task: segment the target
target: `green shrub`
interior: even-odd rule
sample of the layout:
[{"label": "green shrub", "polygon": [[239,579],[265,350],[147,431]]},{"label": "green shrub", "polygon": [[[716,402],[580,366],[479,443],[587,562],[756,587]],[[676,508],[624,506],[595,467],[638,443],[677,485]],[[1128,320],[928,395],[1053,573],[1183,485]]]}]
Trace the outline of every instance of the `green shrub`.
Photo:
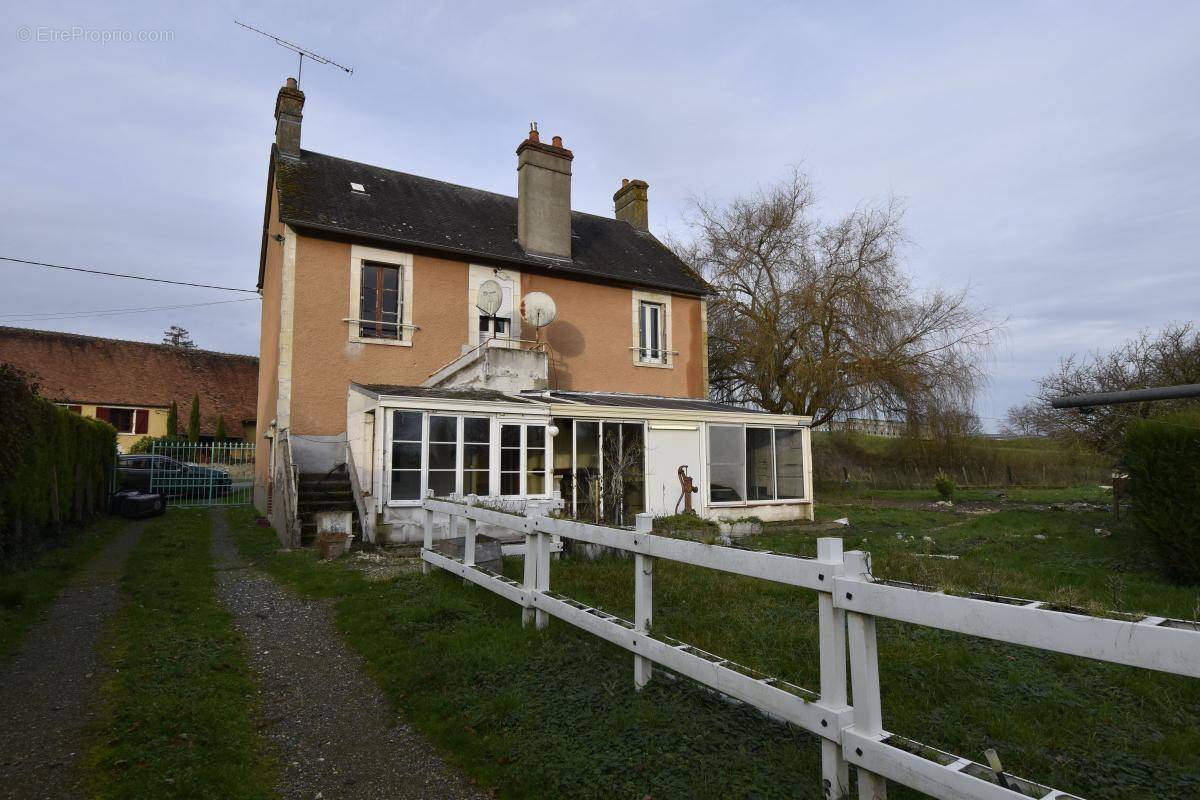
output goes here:
[{"label": "green shrub", "polygon": [[0,571],[7,571],[29,561],[62,533],[64,523],[80,522],[88,515],[104,508],[114,465],[116,438],[115,430],[107,423],[83,417],[37,396],[36,386],[27,374],[7,365],[0,365]]},{"label": "green shrub", "polygon": [[1182,414],[1136,421],[1130,424],[1126,434],[1122,463],[1129,475],[1129,485],[1135,523],[1154,547],[1167,574],[1184,583],[1200,583],[1200,412],[1194,411]]},{"label": "green shrub", "polygon": [[934,479],[934,487],[940,497],[944,500],[951,500],[956,492],[957,486],[953,478],[943,472],[939,471]]}]

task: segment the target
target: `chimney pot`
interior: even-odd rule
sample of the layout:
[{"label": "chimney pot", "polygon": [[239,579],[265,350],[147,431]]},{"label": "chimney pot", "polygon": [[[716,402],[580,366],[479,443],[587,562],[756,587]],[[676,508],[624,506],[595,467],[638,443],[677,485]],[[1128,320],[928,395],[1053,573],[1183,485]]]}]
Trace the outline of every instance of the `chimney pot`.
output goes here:
[{"label": "chimney pot", "polygon": [[528,136],[528,140],[534,142],[540,142],[540,136],[538,131],[536,122],[532,122],[530,130]]},{"label": "chimney pot", "polygon": [[638,179],[623,179],[621,187],[613,196],[615,208],[615,217],[630,224],[637,229],[648,232],[648,183]]},{"label": "chimney pot", "polygon": [[563,147],[562,137],[557,135],[552,138],[552,144],[554,147],[561,148]]},{"label": "chimney pot", "polygon": [[292,89],[297,89],[298,87],[296,78],[289,77],[286,81],[287,88]]}]

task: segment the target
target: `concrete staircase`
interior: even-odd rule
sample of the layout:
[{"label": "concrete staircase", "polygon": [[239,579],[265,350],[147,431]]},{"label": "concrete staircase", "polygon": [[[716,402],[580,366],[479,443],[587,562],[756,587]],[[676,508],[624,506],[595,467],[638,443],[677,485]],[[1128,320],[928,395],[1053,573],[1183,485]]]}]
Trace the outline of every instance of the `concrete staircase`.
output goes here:
[{"label": "concrete staircase", "polygon": [[340,465],[327,473],[300,473],[299,479],[297,505],[301,528],[301,545],[307,547],[315,545],[317,533],[316,513],[324,511],[340,511],[352,513],[354,534],[361,537],[361,521],[359,520],[349,474],[344,465]]}]

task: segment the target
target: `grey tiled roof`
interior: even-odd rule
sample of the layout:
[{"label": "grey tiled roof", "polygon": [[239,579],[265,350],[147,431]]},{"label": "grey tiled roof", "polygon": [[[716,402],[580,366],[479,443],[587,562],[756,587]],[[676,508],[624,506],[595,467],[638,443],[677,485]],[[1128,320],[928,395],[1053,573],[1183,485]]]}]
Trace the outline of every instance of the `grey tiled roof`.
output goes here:
[{"label": "grey tiled roof", "polygon": [[377,395],[431,399],[464,400],[515,403],[520,402],[535,403],[539,401],[535,398],[525,398],[489,389],[461,388],[438,388],[404,385],[378,384],[354,384]]},{"label": "grey tiled roof", "polygon": [[735,413],[770,413],[759,409],[751,408],[699,399],[620,393],[578,392],[554,390],[547,393],[551,399],[581,403],[586,405],[620,407],[644,408]]},{"label": "grey tiled roof", "polygon": [[[615,219],[572,211],[572,259],[567,261],[530,256],[517,243],[517,198],[377,167],[304,150],[298,160],[276,156],[275,166],[280,218],[290,225],[349,236],[433,249],[507,263],[567,277],[588,277],[697,295],[708,293],[709,286],[654,236]],[[351,191],[350,183],[363,184],[365,193]]]}]

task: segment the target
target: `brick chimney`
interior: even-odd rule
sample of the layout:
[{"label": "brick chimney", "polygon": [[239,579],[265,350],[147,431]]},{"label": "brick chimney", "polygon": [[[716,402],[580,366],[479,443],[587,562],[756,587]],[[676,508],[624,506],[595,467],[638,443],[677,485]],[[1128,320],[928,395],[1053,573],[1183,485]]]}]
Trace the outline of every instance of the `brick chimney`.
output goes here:
[{"label": "brick chimney", "polygon": [[288,78],[284,86],[279,90],[275,107],[276,129],[276,146],[280,154],[295,158],[300,156],[302,110],[306,96],[298,87],[296,79]]},{"label": "brick chimney", "polygon": [[648,231],[648,183],[638,179],[623,179],[621,188],[614,194],[615,214],[616,219],[627,222],[638,230]]},{"label": "brick chimney", "polygon": [[563,147],[561,137],[555,135],[551,144],[542,143],[534,122],[527,137],[518,148],[518,242],[527,253],[565,259],[571,259],[571,165],[574,154]]}]

